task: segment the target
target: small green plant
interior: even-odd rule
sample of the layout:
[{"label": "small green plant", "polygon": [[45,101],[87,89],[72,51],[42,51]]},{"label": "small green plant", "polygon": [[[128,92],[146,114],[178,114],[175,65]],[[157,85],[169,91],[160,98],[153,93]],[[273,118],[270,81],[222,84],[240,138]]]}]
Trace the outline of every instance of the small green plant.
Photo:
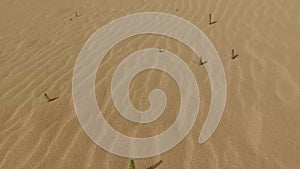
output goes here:
[{"label": "small green plant", "polygon": [[232,49],[232,57],[230,58],[234,59],[239,56],[238,55],[238,54],[235,55],[234,49]]},{"label": "small green plant", "polygon": [[134,160],[130,160],[130,169],[135,169],[135,165]]},{"label": "small green plant", "polygon": [[209,17],[209,25],[211,25],[217,23],[217,21],[212,21],[212,16],[210,12]]}]

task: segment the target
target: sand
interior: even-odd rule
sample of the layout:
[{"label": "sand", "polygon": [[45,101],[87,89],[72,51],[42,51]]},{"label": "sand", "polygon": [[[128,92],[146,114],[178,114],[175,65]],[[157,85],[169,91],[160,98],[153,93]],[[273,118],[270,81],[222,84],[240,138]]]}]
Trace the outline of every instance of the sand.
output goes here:
[{"label": "sand", "polygon": [[[220,56],[225,70],[227,85],[227,100],[223,116],[217,130],[205,144],[198,144],[199,134],[209,110],[211,95],[208,75],[204,67],[199,65],[198,57],[186,46],[177,40],[157,35],[141,35],[129,38],[116,45],[105,57],[97,73],[96,84],[96,95],[99,108],[110,125],[123,134],[134,137],[146,137],[153,136],[167,129],[176,119],[180,105],[180,93],[175,81],[170,75],[158,70],[147,70],[137,75],[131,83],[130,96],[133,105],[140,111],[149,109],[148,95],[154,88],[161,88],[165,93],[168,100],[164,113],[155,121],[148,124],[138,124],[127,120],[117,112],[112,101],[110,85],[113,72],[126,56],[135,51],[148,48],[162,48],[170,51],[181,57],[196,76],[200,94],[200,113],[192,130],[182,142],[168,152],[149,158],[135,159],[136,168],[146,168],[162,160],[160,168],[171,169],[205,169],[224,168],[237,169],[297,169],[300,165],[300,82],[299,55],[300,51],[299,40],[300,34],[299,9],[300,3],[296,0],[243,1],[239,0],[221,1],[214,0],[166,1],[153,0],[149,1],[136,0],[86,1],[39,1],[35,0],[15,1],[1,0],[0,6],[0,165],[2,169],[33,168],[41,169],[54,168],[70,168],[74,169],[89,168],[118,169],[129,168],[130,159],[114,155],[94,144],[81,127],[75,112],[72,99],[72,76],[75,63],[81,49],[86,41],[96,30],[115,19],[130,14],[140,12],[164,12],[179,16],[191,22],[204,32],[213,43]],[[51,98],[59,97],[59,99],[48,103],[44,96],[46,92]],[[217,22],[216,24],[208,25],[209,12]],[[235,59],[231,59],[231,48],[240,55]],[[80,17],[74,16],[76,11]]]}]

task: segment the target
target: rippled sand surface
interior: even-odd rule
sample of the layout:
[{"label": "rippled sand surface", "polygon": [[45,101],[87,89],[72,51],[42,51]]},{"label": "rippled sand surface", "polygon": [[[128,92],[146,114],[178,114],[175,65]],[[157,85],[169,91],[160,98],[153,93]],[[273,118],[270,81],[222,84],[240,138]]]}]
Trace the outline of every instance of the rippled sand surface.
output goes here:
[{"label": "rippled sand surface", "polygon": [[[191,22],[204,32],[213,43],[220,56],[225,70],[227,83],[227,100],[223,117],[215,133],[205,144],[198,144],[199,134],[209,110],[211,96],[209,79],[205,67],[199,65],[198,57],[186,46],[177,40],[162,36],[149,34],[131,37],[114,46],[101,63],[96,78],[96,95],[99,107],[105,118],[113,128],[126,135],[134,137],[146,137],[153,136],[167,129],[177,118],[180,106],[180,92],[175,80],[166,73],[159,70],[147,70],[139,73],[130,84],[130,97],[133,105],[139,110],[144,111],[149,108],[148,94],[154,89],[159,88],[164,91],[168,99],[165,111],[156,121],[146,124],[140,124],[129,121],[119,114],[113,103],[110,90],[112,75],[119,64],[130,54],[138,50],[149,48],[162,48],[170,51],[179,56],[190,67],[196,78],[201,96],[200,103],[200,113],[192,130],[183,141],[171,150],[158,156],[142,159],[135,159],[136,168],[147,168],[162,159],[161,169],[227,169],[297,169],[300,165],[300,67],[300,44],[299,40],[300,34],[299,10],[300,4],[297,0],[271,0],[267,1],[251,0],[210,1],[206,0],[163,1],[159,0],[107,1],[67,1],[61,0],[47,1],[27,0],[29,1],[3,0],[0,3],[0,147],[0,168],[7,169],[27,168],[32,169],[64,168],[77,169],[87,168],[94,169],[118,169],[129,168],[130,159],[111,154],[94,144],[82,129],[75,114],[72,98],[72,73],[78,55],[85,42],[96,30],[115,19],[130,14],[140,12],[164,12],[179,16]],[[219,21],[213,25],[208,24],[208,14],[213,13],[213,19]],[[60,97],[49,104],[44,97],[45,92],[52,98]],[[235,60],[231,59],[231,48],[235,50],[239,55]],[[75,16],[76,11],[79,17]]]}]

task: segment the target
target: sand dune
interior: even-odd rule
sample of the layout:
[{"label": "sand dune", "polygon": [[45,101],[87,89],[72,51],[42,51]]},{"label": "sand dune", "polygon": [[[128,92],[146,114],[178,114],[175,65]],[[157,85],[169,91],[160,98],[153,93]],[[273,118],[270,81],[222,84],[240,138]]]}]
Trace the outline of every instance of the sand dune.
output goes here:
[{"label": "sand dune", "polygon": [[[2,0],[0,6],[0,165],[2,169],[33,168],[40,169],[55,168],[93,168],[114,169],[129,168],[130,159],[117,156],[107,152],[92,142],[82,129],[75,113],[72,98],[72,78],[74,66],[79,53],[84,44],[96,30],[115,19],[130,14],[140,12],[164,12],[179,16],[191,22],[203,31],[213,43],[220,56],[226,73],[227,89],[227,100],[223,117],[214,135],[204,144],[198,144],[199,134],[209,110],[211,95],[208,75],[204,67],[198,65],[199,59],[187,46],[176,40],[162,36],[149,34],[131,37],[114,46],[105,57],[97,73],[96,82],[96,96],[99,107],[105,118],[114,129],[128,136],[137,137],[147,137],[155,135],[167,129],[177,118],[180,102],[180,93],[175,81],[167,74],[158,70],[149,70],[142,72],[135,77],[130,86],[130,98],[136,109],[143,111],[149,109],[148,94],[157,87],[164,91],[168,99],[165,111],[156,121],[146,124],[138,124],[127,120],[118,113],[112,101],[110,87],[113,72],[126,56],[135,51],[148,48],[162,48],[178,55],[190,68],[195,75],[201,97],[199,109],[201,113],[196,120],[194,127],[184,140],[174,148],[163,154],[149,158],[135,160],[136,168],[146,168],[163,159],[160,168],[173,169],[208,169],[213,168],[248,169],[297,169],[300,165],[300,121],[300,84],[299,57],[300,49],[299,42],[300,32],[299,11],[300,3],[295,0],[286,1],[280,0],[261,1],[257,0],[248,1],[236,0],[223,1],[211,0],[160,1],[156,0],[112,1],[44,1],[30,0],[25,2]],[[213,18],[219,22],[213,25],[208,24],[208,14],[213,13]],[[60,99],[48,103],[44,97],[44,93]],[[240,55],[235,60],[231,60],[231,48]],[[81,16],[76,18],[75,11]]]}]

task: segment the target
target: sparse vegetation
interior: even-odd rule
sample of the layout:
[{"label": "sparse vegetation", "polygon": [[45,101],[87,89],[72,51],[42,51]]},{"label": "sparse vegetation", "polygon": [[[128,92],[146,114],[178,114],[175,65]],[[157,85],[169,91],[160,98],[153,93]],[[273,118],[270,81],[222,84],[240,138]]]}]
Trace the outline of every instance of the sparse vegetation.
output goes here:
[{"label": "sparse vegetation", "polygon": [[134,160],[130,160],[130,169],[135,169],[135,165]]}]

